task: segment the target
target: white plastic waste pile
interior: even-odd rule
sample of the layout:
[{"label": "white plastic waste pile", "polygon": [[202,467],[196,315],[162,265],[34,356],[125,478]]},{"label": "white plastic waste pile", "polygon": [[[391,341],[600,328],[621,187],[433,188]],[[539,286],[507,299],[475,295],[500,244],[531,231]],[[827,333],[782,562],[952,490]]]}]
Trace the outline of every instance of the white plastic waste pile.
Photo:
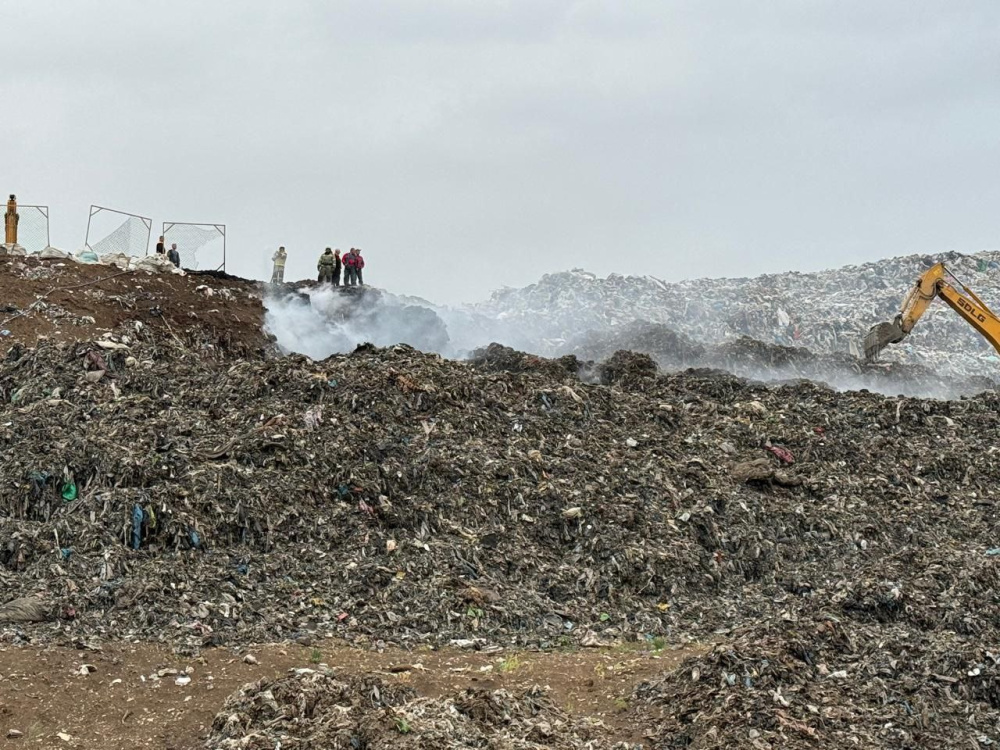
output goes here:
[{"label": "white plastic waste pile", "polygon": [[[768,343],[807,348],[818,354],[843,353],[860,354],[859,343],[873,324],[892,318],[909,288],[926,268],[941,259],[965,283],[996,310],[1000,311],[1000,251],[972,254],[913,255],[812,273],[789,272],[749,278],[701,279],[669,283],[658,278],[611,275],[605,279],[579,269],[545,276],[537,283],[521,289],[506,289],[468,310],[486,319],[501,320],[528,340],[543,342],[542,353],[556,354],[567,341],[589,330],[605,331],[639,320],[661,323],[703,344],[719,344],[746,336]],[[942,302],[935,302],[905,343],[883,353],[883,361],[922,364],[948,376],[995,375],[1000,371],[1000,359],[990,345]]]},{"label": "white plastic waste pile", "polygon": [[178,269],[164,256],[156,255],[137,257],[122,253],[107,254],[100,256],[87,246],[82,247],[73,254],[68,253],[55,247],[48,246],[39,252],[31,255],[40,259],[53,260],[73,260],[82,264],[100,264],[123,270],[145,271],[151,273],[174,273],[180,275],[185,275],[184,269]]}]

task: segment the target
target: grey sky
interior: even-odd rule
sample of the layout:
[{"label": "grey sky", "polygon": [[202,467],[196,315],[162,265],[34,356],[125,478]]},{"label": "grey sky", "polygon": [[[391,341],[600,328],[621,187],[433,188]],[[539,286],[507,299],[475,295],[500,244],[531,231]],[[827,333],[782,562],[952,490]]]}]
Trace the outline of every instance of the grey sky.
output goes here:
[{"label": "grey sky", "polygon": [[90,202],[153,216],[155,235],[162,219],[222,222],[229,226],[230,271],[259,278],[270,272],[266,261],[279,243],[289,248],[289,276],[311,276],[324,245],[365,248],[370,281],[386,288],[448,302],[479,298],[495,287],[530,283],[543,273],[581,266],[598,273],[648,273],[667,278],[814,269],[908,252],[997,248],[1000,229],[1000,4],[993,0],[868,0],[553,2],[545,0],[367,0],[356,2],[39,0],[3,4],[2,191],[52,207],[52,243],[73,251],[82,244]]}]

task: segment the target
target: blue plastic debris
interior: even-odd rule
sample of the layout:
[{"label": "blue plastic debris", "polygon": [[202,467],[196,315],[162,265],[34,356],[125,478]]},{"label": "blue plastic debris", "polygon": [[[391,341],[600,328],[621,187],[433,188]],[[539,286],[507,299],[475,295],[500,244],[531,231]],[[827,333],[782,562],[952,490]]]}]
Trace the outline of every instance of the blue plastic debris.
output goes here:
[{"label": "blue plastic debris", "polygon": [[133,550],[138,550],[141,545],[141,537],[142,525],[144,518],[144,512],[140,505],[134,505],[132,513],[132,531],[131,546]]}]

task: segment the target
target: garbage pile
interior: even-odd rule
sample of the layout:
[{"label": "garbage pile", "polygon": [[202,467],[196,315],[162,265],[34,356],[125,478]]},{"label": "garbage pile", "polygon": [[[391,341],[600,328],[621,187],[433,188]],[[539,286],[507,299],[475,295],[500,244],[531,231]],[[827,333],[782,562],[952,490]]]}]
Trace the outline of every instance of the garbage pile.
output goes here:
[{"label": "garbage pile", "polygon": [[122,270],[139,270],[151,273],[172,273],[183,276],[186,272],[174,266],[165,255],[157,255],[137,256],[119,252],[100,255],[87,245],[72,253],[48,245],[38,252],[27,253],[21,245],[5,245],[6,252],[0,252],[0,255],[51,261],[66,260],[88,265],[101,265],[118,268]]},{"label": "garbage pile", "polygon": [[625,324],[582,332],[572,337],[561,347],[562,351],[575,355],[584,360],[603,360],[621,349],[652,355],[664,368],[675,369],[703,366],[706,360],[707,348],[685,335],[664,324],[640,320],[635,320]]},{"label": "garbage pile", "polygon": [[639,321],[602,331],[589,331],[573,338],[557,351],[569,353],[584,361],[606,359],[619,349],[648,354],[664,369],[702,368],[717,369],[766,383],[807,378],[843,390],[869,389],[892,395],[902,394],[936,398],[958,398],[997,388],[1000,369],[992,376],[944,376],[924,365],[895,362],[866,363],[848,353],[817,354],[803,347],[770,344],[744,336],[715,345],[702,345],[662,324]]},{"label": "garbage pile", "polygon": [[904,608],[903,597],[886,589],[881,606],[889,624],[874,626],[839,617],[832,606],[825,615],[820,608],[809,617],[790,617],[767,628],[748,628],[705,655],[685,662],[677,672],[636,688],[634,714],[646,725],[651,747],[746,748],[961,748],[995,746],[1000,718],[996,700],[1000,686],[1000,654],[954,631],[929,634],[920,629],[892,623],[891,610]]},{"label": "garbage pile", "polygon": [[[976,579],[991,568],[994,471],[977,457],[988,453],[1000,428],[996,396],[949,402],[840,393],[807,382],[768,389],[728,375],[698,371],[661,376],[648,356],[621,354],[608,360],[595,386],[548,362],[517,372],[453,362],[406,347],[365,348],[318,363],[299,356],[257,361],[213,359],[169,336],[145,329],[74,346],[49,343],[10,349],[0,367],[0,583],[7,599],[37,597],[52,604],[55,619],[5,630],[6,639],[146,638],[191,648],[295,638],[305,634],[336,635],[357,643],[551,646],[697,637],[774,610],[774,598],[804,591],[815,597],[850,596],[863,581],[893,579],[907,592],[928,591],[908,606],[935,627],[954,627],[969,616],[984,638],[994,631]],[[948,577],[924,581],[924,569],[940,564]]]},{"label": "garbage pile", "polygon": [[[970,255],[951,253],[906,256],[819,272],[770,274],[751,279],[701,279],[670,283],[651,277],[596,276],[581,270],[546,275],[537,283],[521,289],[506,289],[470,309],[484,318],[500,320],[526,342],[542,342],[541,354],[564,353],[566,344],[587,330],[603,332],[641,320],[664,325],[700,344],[716,345],[745,336],[769,344],[805,348],[817,354],[860,354],[860,342],[872,325],[892,318],[915,279],[934,262],[941,261],[995,309],[1000,308],[1000,252],[983,252]],[[946,305],[936,301],[905,343],[882,354],[885,362],[924,365],[940,375],[953,377],[994,376],[1000,369],[1000,359],[991,346]]]},{"label": "garbage pile", "polygon": [[505,691],[468,690],[444,699],[419,697],[414,690],[376,678],[340,678],[333,670],[301,668],[280,679],[249,684],[230,697],[215,719],[206,747],[210,750],[345,750],[360,748],[459,750],[492,747],[520,750],[551,748],[558,750],[579,750],[601,748],[629,750],[629,745],[606,743],[603,727],[571,718],[551,702],[542,690],[536,688],[515,696]]},{"label": "garbage pile", "polygon": [[365,347],[318,362],[299,356],[272,358],[204,346],[199,333],[132,322],[92,341],[17,343],[0,353],[0,642],[90,644],[111,640],[159,640],[187,653],[216,646],[334,636],[364,647],[435,645],[462,648],[595,646],[650,641],[719,643],[722,648],[637,695],[635,703],[689,707],[648,726],[660,748],[675,744],[777,747],[790,737],[805,743],[813,730],[832,747],[855,735],[861,745],[897,747],[954,732],[983,746],[998,741],[993,655],[1000,636],[1000,553],[997,469],[989,459],[1000,438],[1000,396],[992,392],[951,402],[844,392],[801,380],[772,388],[704,368],[663,375],[651,356],[616,351],[581,381],[577,359],[547,360],[494,345],[471,362],[454,362],[407,347]]}]

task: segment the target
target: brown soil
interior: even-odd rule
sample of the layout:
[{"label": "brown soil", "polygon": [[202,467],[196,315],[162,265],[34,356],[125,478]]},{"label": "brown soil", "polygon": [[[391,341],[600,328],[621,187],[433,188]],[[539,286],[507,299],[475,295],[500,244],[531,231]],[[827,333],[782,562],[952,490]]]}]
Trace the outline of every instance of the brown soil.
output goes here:
[{"label": "brown soil", "polygon": [[[155,274],[143,271],[124,272],[113,266],[79,264],[71,260],[49,260],[0,256],[0,332],[0,349],[16,342],[32,347],[40,336],[67,342],[94,338],[126,322],[136,320],[155,328],[178,332],[200,327],[213,338],[249,349],[261,348],[268,342],[261,330],[263,311],[257,283],[239,279],[195,275]],[[208,287],[212,293],[197,289],[202,286]]]},{"label": "brown soil", "polygon": [[[598,718],[617,731],[623,740],[638,741],[637,730],[627,713],[628,697],[637,683],[668,671],[694,652],[693,648],[648,652],[627,648],[554,652],[508,652],[489,654],[464,651],[365,651],[333,643],[321,643],[309,648],[298,644],[270,645],[243,651],[211,650],[196,658],[181,657],[157,645],[113,644],[100,651],[18,647],[0,651],[0,748],[73,748],[194,750],[201,747],[215,714],[220,711],[227,696],[249,681],[284,675],[291,668],[310,667],[323,663],[347,675],[372,673],[403,682],[430,697],[448,696],[468,687],[522,689],[535,685],[548,686],[555,701],[571,714]],[[175,681],[190,668],[191,682],[182,686]],[[246,664],[242,658],[251,653],[258,664]],[[152,677],[161,670],[177,670],[158,679]],[[24,733],[20,738],[8,738],[11,729]],[[84,676],[84,665],[92,665],[94,671]]]}]

